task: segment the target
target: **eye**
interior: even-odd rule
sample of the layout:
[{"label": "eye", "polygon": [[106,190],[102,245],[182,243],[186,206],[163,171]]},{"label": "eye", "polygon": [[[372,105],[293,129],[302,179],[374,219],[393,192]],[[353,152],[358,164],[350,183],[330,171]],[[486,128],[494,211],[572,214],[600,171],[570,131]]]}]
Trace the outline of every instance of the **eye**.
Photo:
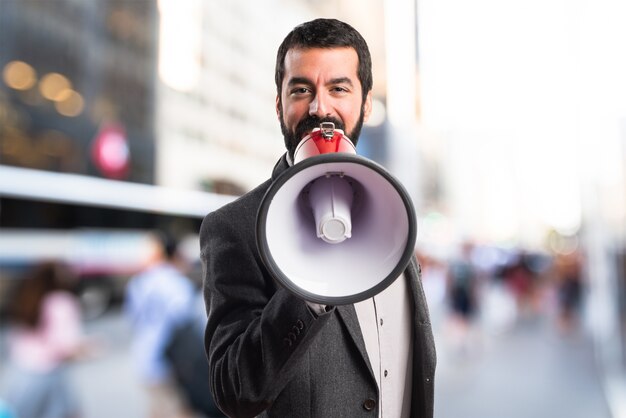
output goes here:
[{"label": "eye", "polygon": [[293,88],[290,93],[293,95],[305,95],[310,93],[311,91],[309,88],[305,87],[295,87],[297,88]]},{"label": "eye", "polygon": [[348,93],[349,91],[349,89],[345,87],[341,86],[335,86],[331,88],[331,92],[335,94],[341,94]]}]

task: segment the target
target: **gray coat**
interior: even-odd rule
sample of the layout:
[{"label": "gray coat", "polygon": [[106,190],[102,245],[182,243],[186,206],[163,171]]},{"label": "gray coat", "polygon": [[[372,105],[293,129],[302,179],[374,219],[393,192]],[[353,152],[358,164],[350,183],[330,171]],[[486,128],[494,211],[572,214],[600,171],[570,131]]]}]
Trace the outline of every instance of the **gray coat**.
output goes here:
[{"label": "gray coat", "polygon": [[[264,267],[256,247],[255,232],[256,214],[262,198],[273,180],[288,167],[284,156],[276,165],[271,179],[237,200],[207,215],[202,225],[200,235],[204,280],[204,294],[208,316],[205,343],[210,369],[210,382],[214,398],[221,409],[231,417],[339,417],[377,417],[378,388],[368,358],[355,310],[353,305],[339,306],[322,315],[315,316],[304,301],[279,286]],[[405,272],[413,302],[413,391],[411,417],[432,418],[436,355],[428,310],[421,282],[419,266],[414,257]]]}]

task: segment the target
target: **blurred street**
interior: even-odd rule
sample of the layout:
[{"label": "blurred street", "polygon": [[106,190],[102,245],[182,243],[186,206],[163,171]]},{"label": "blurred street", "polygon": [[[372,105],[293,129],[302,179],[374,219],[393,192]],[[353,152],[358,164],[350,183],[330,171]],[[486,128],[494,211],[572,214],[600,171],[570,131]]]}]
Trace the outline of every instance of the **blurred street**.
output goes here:
[{"label": "blurred street", "polygon": [[[128,324],[119,311],[114,310],[97,319],[90,321],[86,324],[86,333],[96,338],[102,345],[102,349],[96,358],[75,363],[71,369],[71,378],[84,410],[84,418],[104,418],[117,417],[140,418],[146,416],[147,398],[134,370],[130,353],[131,330]],[[4,368],[7,354],[5,333],[3,329],[1,334],[0,365],[0,388],[10,384],[5,378]]]},{"label": "blurred street", "polygon": [[535,417],[603,418],[611,416],[603,394],[598,372],[594,363],[594,356],[590,340],[583,335],[559,336],[545,321],[537,320],[521,324],[504,334],[477,336],[476,347],[464,353],[454,352],[441,337],[438,342],[438,368],[435,395],[436,416],[440,418],[464,418],[495,417],[520,418]]},{"label": "blurred street", "polygon": [[[457,350],[440,326],[436,330],[438,357],[435,412],[436,418],[486,418],[491,417],[522,418],[552,418],[557,417],[580,418],[607,418],[611,416],[607,407],[594,361],[594,356],[590,340],[581,333],[565,336],[558,335],[546,319],[524,320],[509,330],[498,334],[473,333],[471,345],[462,351]],[[134,373],[129,353],[130,330],[119,312],[113,311],[87,324],[87,334],[101,337],[106,346],[98,358],[78,363],[72,368],[72,376],[84,407],[85,418],[145,417],[146,396]],[[0,361],[0,382],[5,385],[3,369],[6,350],[4,337]]]}]

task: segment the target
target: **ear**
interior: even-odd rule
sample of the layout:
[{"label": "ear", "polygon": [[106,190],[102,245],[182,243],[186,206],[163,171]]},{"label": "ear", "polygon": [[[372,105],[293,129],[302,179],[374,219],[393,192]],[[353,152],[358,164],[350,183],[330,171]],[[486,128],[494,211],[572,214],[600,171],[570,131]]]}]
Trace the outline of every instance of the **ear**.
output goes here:
[{"label": "ear", "polygon": [[367,95],[363,104],[364,120],[364,122],[367,122],[371,113],[372,109],[372,94],[371,90],[369,91]]},{"label": "ear", "polygon": [[278,118],[280,119],[280,111],[281,111],[280,107],[281,105],[280,101],[280,97],[278,94],[276,97],[276,113]]}]

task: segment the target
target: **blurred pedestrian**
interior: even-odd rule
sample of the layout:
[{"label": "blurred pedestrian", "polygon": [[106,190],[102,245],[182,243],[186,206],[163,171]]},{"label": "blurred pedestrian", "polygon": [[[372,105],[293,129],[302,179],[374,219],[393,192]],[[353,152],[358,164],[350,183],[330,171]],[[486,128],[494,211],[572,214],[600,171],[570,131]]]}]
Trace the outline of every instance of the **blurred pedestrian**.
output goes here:
[{"label": "blurred pedestrian", "polygon": [[9,302],[9,315],[10,327],[8,335],[9,355],[8,386],[5,399],[19,418],[72,418],[81,416],[78,398],[71,385],[66,367],[70,361],[86,353],[88,346],[82,334],[82,321],[80,305],[74,294],[70,292],[73,276],[64,265],[54,262],[42,262],[20,280],[15,293]]},{"label": "blurred pedestrian", "polygon": [[180,387],[176,381],[172,367],[166,356],[166,351],[175,330],[194,319],[197,292],[193,283],[181,270],[182,259],[179,254],[177,240],[155,233],[152,242],[151,255],[144,270],[130,280],[126,293],[126,313],[132,325],[134,337],[132,347],[134,360],[140,377],[147,389],[149,400],[149,418],[192,417],[193,413]]},{"label": "blurred pedestrian", "polygon": [[472,344],[472,323],[476,316],[478,309],[478,276],[477,271],[472,261],[473,244],[469,243],[463,243],[460,250],[460,254],[452,259],[449,263],[447,273],[447,294],[450,310],[450,334],[454,348],[460,354],[467,354]]},{"label": "blurred pedestrian", "polygon": [[532,319],[538,311],[536,293],[536,278],[528,266],[528,254],[524,251],[520,251],[503,271],[504,279],[515,297],[517,306],[517,313],[520,318],[528,318]]},{"label": "blurred pedestrian", "polygon": [[570,253],[562,254],[558,254],[555,259],[556,279],[556,286],[558,306],[558,324],[559,330],[566,334],[576,330],[579,323],[579,317],[582,304],[583,293],[582,258],[581,252],[577,250]]}]

